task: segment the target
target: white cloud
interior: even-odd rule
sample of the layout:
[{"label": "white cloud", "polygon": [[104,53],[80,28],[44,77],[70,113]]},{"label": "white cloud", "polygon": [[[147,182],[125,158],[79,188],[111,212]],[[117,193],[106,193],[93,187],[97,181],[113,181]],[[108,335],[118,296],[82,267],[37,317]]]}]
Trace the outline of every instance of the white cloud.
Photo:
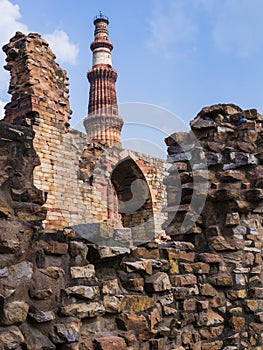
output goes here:
[{"label": "white cloud", "polygon": [[6,104],[7,103],[1,100],[0,101],[0,120],[3,119],[5,112],[4,107]]},{"label": "white cloud", "polygon": [[189,7],[187,8],[184,3],[176,1],[177,2],[172,2],[165,7],[160,4],[156,9],[149,23],[150,27],[151,38],[148,43],[152,49],[163,54],[167,57],[174,57],[174,52],[177,52],[176,56],[188,54],[192,49],[197,29],[189,13]]},{"label": "white cloud", "polygon": [[21,31],[25,33],[29,32],[28,31],[28,26],[18,20],[22,17],[21,16],[19,6],[17,5],[12,4],[9,0],[0,0],[0,11],[1,15],[0,28],[0,42],[3,44],[7,42],[10,38],[10,37],[14,35],[16,31]]},{"label": "white cloud", "polygon": [[0,26],[0,90],[6,90],[8,85],[9,78],[9,74],[2,68],[5,63],[5,55],[1,49],[4,44],[8,43],[9,39],[14,35],[16,31],[21,31],[27,34],[28,30],[28,26],[18,20],[22,17],[21,16],[19,6],[13,4],[7,0],[0,0],[0,11],[1,15]]},{"label": "white cloud", "polygon": [[65,63],[72,64],[76,64],[79,50],[77,45],[73,43],[71,43],[67,34],[64,30],[56,29],[53,33],[49,34],[46,34],[44,37],[50,45],[51,49],[52,49],[60,62]]},{"label": "white cloud", "polygon": [[257,51],[263,47],[263,43],[262,28],[263,30],[262,20],[263,4],[262,0],[226,0],[220,4],[224,6],[222,6],[215,21],[213,31],[213,39],[217,49],[226,54],[245,57],[253,56]]}]

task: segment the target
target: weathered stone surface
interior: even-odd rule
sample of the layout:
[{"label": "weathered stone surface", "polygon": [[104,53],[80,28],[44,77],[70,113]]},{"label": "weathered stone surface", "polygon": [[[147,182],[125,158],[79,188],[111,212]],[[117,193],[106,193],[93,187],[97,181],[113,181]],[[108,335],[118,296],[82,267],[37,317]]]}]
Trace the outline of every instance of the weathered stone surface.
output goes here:
[{"label": "weathered stone surface", "polygon": [[174,286],[185,286],[195,284],[197,283],[197,277],[195,275],[191,274],[187,274],[185,275],[176,275],[170,276],[171,284]]},{"label": "weathered stone surface", "polygon": [[92,300],[98,298],[100,295],[100,290],[98,286],[90,286],[78,285],[80,286],[75,286],[66,288],[65,291],[68,295],[72,295],[76,297],[81,299],[85,299]]},{"label": "weathered stone surface", "polygon": [[61,313],[65,316],[75,316],[81,319],[85,318],[89,318],[102,315],[105,313],[105,309],[102,303],[100,302],[92,302],[88,304],[84,303],[82,303],[69,305],[62,307],[61,308]]},{"label": "weathered stone surface", "polygon": [[209,311],[204,311],[199,314],[198,319],[198,325],[201,326],[214,326],[220,324],[221,324],[224,322],[224,318],[218,314],[211,310],[207,310]]},{"label": "weathered stone surface", "polygon": [[28,304],[22,301],[12,301],[14,302],[6,303],[4,306],[3,310],[3,314],[1,323],[4,325],[11,325],[20,324],[24,322],[26,320],[29,308]]},{"label": "weathered stone surface", "polygon": [[124,269],[128,272],[139,271],[144,271],[148,274],[152,274],[152,261],[149,259],[141,259],[141,260],[134,262],[124,262],[122,265]]},{"label": "weathered stone surface", "polygon": [[53,328],[53,330],[51,334],[51,338],[52,340],[55,344],[64,343],[73,343],[78,342],[79,338],[79,334],[81,325],[79,321],[73,321],[69,322],[65,323],[67,324],[61,323],[56,323]]},{"label": "weathered stone surface", "polygon": [[167,274],[163,272],[157,272],[157,273],[145,279],[145,287],[148,292],[160,292],[164,291],[169,290],[172,288],[169,278]]},{"label": "weathered stone surface", "polygon": [[29,312],[29,316],[35,321],[38,323],[42,323],[51,321],[55,319],[56,317],[55,313],[52,311],[36,311],[34,310],[33,312]]},{"label": "weathered stone surface", "polygon": [[27,348],[29,350],[55,350],[56,348],[54,344],[50,341],[48,337],[39,331],[39,330],[28,323],[24,323],[20,328],[23,334]]},{"label": "weathered stone surface", "polygon": [[125,341],[123,338],[115,336],[109,336],[107,337],[95,338],[94,343],[96,347],[96,349],[101,350],[117,350],[115,349],[122,350],[126,350],[127,348]]},{"label": "weathered stone surface", "polygon": [[84,259],[86,259],[88,251],[88,249],[87,245],[82,242],[74,241],[73,241],[69,243],[69,253],[71,257],[75,257],[79,255]]},{"label": "weathered stone surface", "polygon": [[208,279],[211,284],[215,286],[231,286],[233,285],[233,281],[231,275],[228,273],[217,273],[219,274],[215,274],[209,277]]},{"label": "weathered stone surface", "polygon": [[44,268],[39,269],[40,272],[49,277],[53,279],[57,279],[64,275],[64,270],[61,268],[54,266],[50,266],[50,267],[43,269]]},{"label": "weathered stone surface", "polygon": [[78,266],[72,267],[70,268],[71,276],[74,279],[82,278],[88,281],[91,281],[95,276],[95,270],[94,265],[90,264],[89,265],[83,266]]},{"label": "weathered stone surface", "polygon": [[8,280],[10,281],[14,281],[24,279],[31,279],[33,272],[33,267],[32,263],[24,261],[15,265],[12,265],[8,270]]},{"label": "weathered stone surface", "polygon": [[130,330],[141,330],[141,331],[147,328],[148,326],[146,318],[142,315],[138,315],[130,313],[124,313],[126,314],[122,314],[117,320],[118,327],[123,330],[129,331]]},{"label": "weathered stone surface", "polygon": [[116,295],[121,294],[121,290],[118,281],[118,279],[114,279],[110,280],[107,280],[103,282],[102,291],[103,294]]},{"label": "weathered stone surface", "polygon": [[237,249],[236,248],[225,240],[223,237],[214,237],[210,239],[209,242],[210,247],[216,251],[220,251],[229,250],[233,251]]},{"label": "weathered stone surface", "polygon": [[125,306],[125,301],[126,301],[124,296],[120,295],[119,296],[105,295],[103,299],[103,304],[107,313],[119,313],[124,310]]},{"label": "weathered stone surface", "polygon": [[[0,331],[0,343],[1,349],[5,350],[6,349],[19,349],[19,347],[24,341],[25,340],[23,335],[19,329],[18,327],[12,326],[13,327],[5,328],[1,328]],[[52,350],[55,349],[54,346]]]},{"label": "weathered stone surface", "polygon": [[243,317],[234,316],[230,319],[230,323],[234,330],[237,331],[241,331],[243,328],[245,324],[245,318]]},{"label": "weathered stone surface", "polygon": [[35,289],[34,287],[30,289],[30,294],[31,298],[37,299],[40,300],[45,300],[50,298],[53,293],[51,288],[43,289]]},{"label": "weathered stone surface", "polygon": [[126,309],[132,312],[138,312],[146,310],[152,307],[155,303],[155,299],[146,295],[128,295],[125,297],[126,303]]}]

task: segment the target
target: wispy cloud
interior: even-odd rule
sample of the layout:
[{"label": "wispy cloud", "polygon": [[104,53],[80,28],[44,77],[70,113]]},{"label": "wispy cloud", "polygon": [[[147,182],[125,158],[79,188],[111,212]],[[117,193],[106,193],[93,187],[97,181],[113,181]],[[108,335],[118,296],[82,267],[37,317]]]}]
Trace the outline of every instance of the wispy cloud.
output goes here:
[{"label": "wispy cloud", "polygon": [[[0,11],[1,15],[0,26],[0,48],[9,41],[10,38],[14,35],[16,31],[21,31],[27,34],[28,30],[28,26],[20,21],[21,17],[19,6],[12,3],[8,0],[0,0]],[[0,50],[0,90],[6,90],[8,84],[9,76],[8,72],[4,71],[2,67],[5,63],[5,56],[1,49]]]},{"label": "wispy cloud", "polygon": [[79,50],[77,45],[71,42],[70,41],[68,34],[64,31],[60,29],[56,29],[53,33],[44,35],[44,37],[48,42],[49,43],[51,48],[54,52],[61,63],[76,64]]},{"label": "wispy cloud", "polygon": [[226,0],[221,3],[221,10],[217,12],[218,14],[216,21],[215,21],[212,35],[216,48],[225,54],[230,54],[236,56],[249,57],[257,53],[259,49],[262,49],[263,45],[263,38],[262,33],[263,27],[262,22],[263,4],[262,0]]},{"label": "wispy cloud", "polygon": [[166,6],[160,3],[157,6],[149,22],[150,36],[148,43],[149,45],[154,51],[159,52],[167,57],[172,57],[180,55],[186,55],[193,50],[197,28],[194,22],[189,15],[189,11],[187,11],[187,6],[183,3],[179,1],[166,3]]},{"label": "wispy cloud", "polygon": [[4,112],[5,114],[4,107],[6,103],[7,102],[5,102],[1,100],[0,101],[0,120],[4,118]]}]

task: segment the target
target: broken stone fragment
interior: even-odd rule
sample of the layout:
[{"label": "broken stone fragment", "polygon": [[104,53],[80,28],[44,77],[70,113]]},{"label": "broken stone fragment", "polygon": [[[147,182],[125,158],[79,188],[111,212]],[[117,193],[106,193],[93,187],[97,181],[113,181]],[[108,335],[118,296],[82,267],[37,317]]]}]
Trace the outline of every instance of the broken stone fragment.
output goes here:
[{"label": "broken stone fragment", "polygon": [[238,212],[234,212],[232,213],[227,213],[225,222],[225,226],[227,227],[236,226],[240,224],[240,217]]},{"label": "broken stone fragment", "polygon": [[35,321],[38,323],[42,323],[51,321],[55,319],[56,317],[54,312],[52,311],[35,311],[33,312],[29,312],[29,316]]},{"label": "broken stone fragment", "polygon": [[26,345],[26,349],[31,350],[55,350],[56,348],[54,344],[53,345],[47,336],[46,336],[42,333],[36,328],[30,324],[26,322],[20,326],[20,328],[24,337],[24,342]]},{"label": "broken stone fragment", "polygon": [[71,295],[81,299],[84,299],[93,300],[99,297],[100,295],[100,290],[98,286],[92,286],[78,285],[80,286],[75,286],[66,288],[65,291],[68,294],[66,295]]},{"label": "broken stone fragment", "polygon": [[214,326],[220,324],[221,324],[224,322],[224,318],[215,312],[211,310],[207,310],[200,313],[199,312],[198,320],[197,322],[198,326]]},{"label": "broken stone fragment", "polygon": [[146,295],[126,295],[125,297],[126,305],[126,309],[130,311],[131,312],[139,312],[144,311],[150,308],[155,304],[155,300],[154,297],[150,297]]},{"label": "broken stone fragment", "polygon": [[[115,257],[121,255],[129,254],[130,253],[130,249],[126,247],[121,247],[115,246],[117,247],[111,246],[97,246],[96,248],[92,247],[96,250],[98,257],[98,258],[95,257],[95,261],[99,259],[103,259]],[[94,260],[94,257],[93,258]]]},{"label": "broken stone fragment", "polygon": [[79,340],[79,336],[81,325],[82,324],[78,321],[70,321],[72,322],[62,323],[55,323],[53,327],[53,330],[50,335],[52,341],[56,344],[71,343],[78,342]]},{"label": "broken stone fragment", "polygon": [[209,245],[213,250],[218,251],[223,251],[228,250],[233,251],[237,250],[237,248],[233,246],[233,245],[226,241],[224,237],[220,236],[216,236],[218,237],[213,237],[209,239]]},{"label": "broken stone fragment", "polygon": [[102,292],[103,294],[116,295],[121,294],[122,292],[119,285],[118,280],[119,279],[110,279],[112,280],[107,280],[103,282],[102,288]]},{"label": "broken stone fragment", "polygon": [[141,259],[135,262],[123,262],[121,265],[121,266],[125,271],[129,273],[129,272],[140,271],[144,271],[148,274],[152,274],[152,261],[149,259]]},{"label": "broken stone fragment", "polygon": [[57,279],[64,275],[65,273],[63,269],[55,266],[51,266],[49,267],[44,269],[44,268],[39,269],[40,272],[49,277],[55,279]]},{"label": "broken stone fragment", "polygon": [[1,199],[0,202],[0,218],[3,217],[7,217],[5,218],[11,217],[13,212],[12,209],[9,204]]},{"label": "broken stone fragment", "polygon": [[105,314],[105,310],[104,306],[102,302],[92,302],[90,303],[77,303],[69,305],[63,307],[62,306],[60,311],[62,315],[67,316],[73,316],[77,317],[81,319],[85,318],[89,318],[99,316]]},{"label": "broken stone fragment", "polygon": [[83,266],[79,266],[71,267],[70,269],[71,277],[74,279],[82,278],[88,281],[91,281],[95,276],[95,270],[94,265],[90,264],[89,265]]},{"label": "broken stone fragment", "polygon": [[125,341],[123,338],[116,336],[105,336],[107,337],[95,338],[94,343],[96,349],[99,350],[117,350],[115,349],[122,350],[126,350],[127,348]]},{"label": "broken stone fragment", "polygon": [[[23,342],[24,344],[25,339],[19,328],[15,326],[10,326],[12,327],[4,328],[0,328],[0,348],[4,350],[7,349],[19,349],[19,347]],[[54,346],[52,350],[56,348]]]},{"label": "broken stone fragment", "polygon": [[195,130],[202,129],[212,129],[216,127],[216,123],[210,118],[197,117],[197,118],[191,121],[190,124],[191,129]]},{"label": "broken stone fragment", "polygon": [[184,275],[174,275],[170,276],[171,284],[174,286],[181,286],[192,285],[197,283],[197,278],[195,275],[191,274],[186,274]]},{"label": "broken stone fragment", "polygon": [[53,293],[51,288],[41,289],[37,289],[33,287],[29,290],[31,298],[39,300],[44,300],[49,299],[52,295]]},{"label": "broken stone fragment", "polygon": [[215,286],[222,286],[226,287],[227,286],[231,286],[233,285],[233,281],[231,275],[228,273],[222,272],[209,276],[209,278],[208,279],[211,284]]},{"label": "broken stone fragment", "polygon": [[8,281],[14,281],[24,279],[31,279],[33,274],[33,263],[24,261],[15,265],[10,266],[8,270]]},{"label": "broken stone fragment", "polygon": [[1,324],[6,325],[11,325],[22,324],[26,319],[28,314],[29,306],[28,304],[22,301],[15,301],[8,303],[4,304],[3,313],[2,317]]},{"label": "broken stone fragment", "polygon": [[86,259],[88,251],[88,246],[82,242],[74,241],[73,241],[69,243],[69,253],[71,257],[77,257],[79,255],[83,258],[81,259]]},{"label": "broken stone fragment", "polygon": [[111,296],[113,295],[105,295],[103,299],[103,303],[105,308],[105,311],[108,313],[119,313],[124,310],[125,306],[125,297],[121,295]]},{"label": "broken stone fragment", "polygon": [[245,319],[244,317],[236,316],[232,316],[229,322],[230,322],[231,327],[236,331],[240,331],[244,328],[245,324]]},{"label": "broken stone fragment", "polygon": [[119,329],[127,331],[131,330],[136,331],[140,331],[142,332],[143,330],[148,328],[148,324],[146,318],[142,315],[138,315],[131,313],[122,313],[116,320],[117,324]]},{"label": "broken stone fragment", "polygon": [[156,292],[160,292],[164,291],[169,290],[172,288],[169,278],[167,274],[163,272],[158,272],[153,275],[145,279],[145,290],[151,293]]}]

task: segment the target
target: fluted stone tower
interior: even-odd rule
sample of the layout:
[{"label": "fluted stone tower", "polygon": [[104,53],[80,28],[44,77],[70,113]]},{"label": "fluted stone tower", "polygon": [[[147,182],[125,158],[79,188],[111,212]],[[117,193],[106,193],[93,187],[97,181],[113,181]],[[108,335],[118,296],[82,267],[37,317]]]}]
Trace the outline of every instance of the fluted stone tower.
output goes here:
[{"label": "fluted stone tower", "polygon": [[108,26],[109,22],[108,18],[100,13],[101,14],[94,19],[95,30],[94,35],[94,40],[91,44],[90,47],[93,53],[92,69],[86,74],[90,83],[89,101],[88,112],[88,117],[84,120],[84,124],[88,136],[91,141],[106,143],[110,146],[121,142],[121,137],[120,135],[123,124],[123,120],[120,116],[119,117],[115,85],[117,78],[117,73],[112,67],[111,52],[113,48],[113,44],[108,39]]}]

